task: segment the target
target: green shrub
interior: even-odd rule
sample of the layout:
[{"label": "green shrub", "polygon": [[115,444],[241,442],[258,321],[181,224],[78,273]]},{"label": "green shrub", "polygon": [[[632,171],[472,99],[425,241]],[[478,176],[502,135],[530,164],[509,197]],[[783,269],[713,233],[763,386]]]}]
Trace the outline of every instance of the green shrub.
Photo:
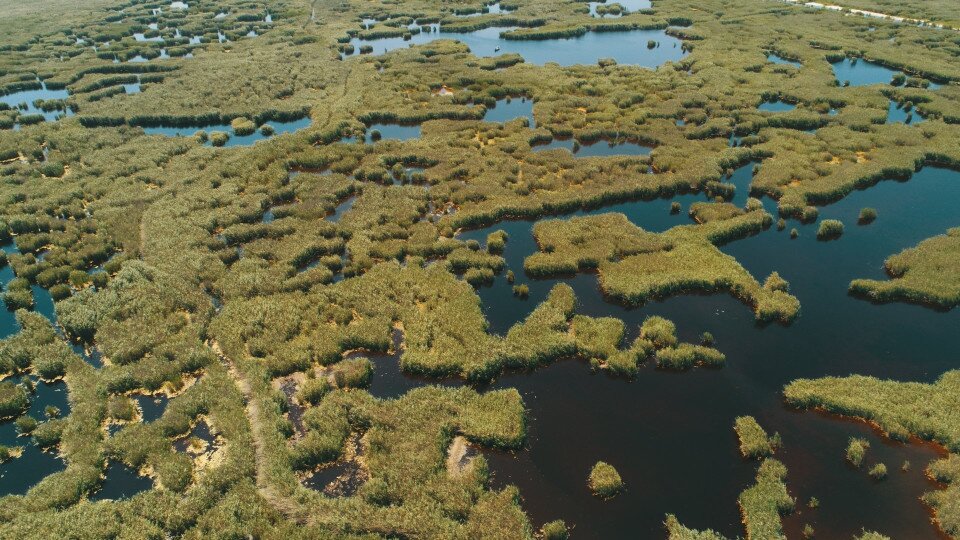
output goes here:
[{"label": "green shrub", "polygon": [[882,480],[886,478],[887,474],[887,466],[883,463],[877,463],[869,469],[868,473],[873,479],[878,480]]},{"label": "green shrub", "polygon": [[19,277],[11,280],[7,287],[6,291],[3,295],[3,300],[8,310],[14,311],[20,309],[32,309],[34,305],[34,300],[29,281],[24,278]]},{"label": "green shrub", "polygon": [[827,219],[820,222],[817,232],[817,240],[829,240],[839,238],[843,233],[844,227],[842,222],[838,220]]},{"label": "green shrub", "polygon": [[305,404],[315,405],[319,403],[326,394],[331,390],[331,386],[329,382],[326,378],[315,378],[313,379],[306,379],[298,390],[297,397],[298,401]]},{"label": "green shrub", "polygon": [[773,453],[774,447],[771,443],[771,439],[755,419],[750,416],[742,416],[735,419],[734,428],[739,440],[741,453],[744,457],[751,458],[769,457]]},{"label": "green shrub", "polygon": [[65,419],[51,419],[41,423],[33,430],[32,434],[35,444],[41,448],[47,449],[58,445],[60,442],[67,424]]},{"label": "green shrub", "polygon": [[373,367],[372,362],[367,358],[361,357],[340,361],[332,367],[333,380],[337,388],[361,388],[369,386],[373,373]]},{"label": "green shrub", "polygon": [[107,417],[114,420],[125,421],[132,421],[138,414],[137,407],[133,400],[126,396],[122,395],[116,395],[109,398],[107,402]]},{"label": "green shrub", "polygon": [[543,525],[541,529],[541,535],[544,540],[567,540],[569,537],[569,531],[564,521],[562,520],[554,520]]},{"label": "green shrub", "polygon": [[686,343],[681,343],[674,347],[659,349],[656,355],[658,369],[685,370],[697,366],[723,367],[726,358],[724,354],[712,348]]},{"label": "green shrub", "polygon": [[18,433],[23,436],[30,435],[36,428],[38,424],[38,419],[28,415],[19,416],[15,421],[15,426]]},{"label": "green shrub", "polygon": [[256,124],[250,119],[243,117],[239,117],[231,120],[231,127],[235,136],[244,136],[252,134],[256,131]]},{"label": "green shrub", "polygon": [[28,394],[24,387],[9,381],[0,381],[0,419],[7,419],[17,417],[29,407],[30,402]]},{"label": "green shrub", "polygon": [[767,278],[764,283],[763,287],[768,290],[775,291],[789,292],[790,288],[789,282],[788,282],[780,276],[778,272],[774,271]]},{"label": "green shrub", "polygon": [[676,327],[673,322],[665,318],[658,316],[648,316],[641,325],[640,334],[641,337],[653,343],[656,348],[674,347],[677,343],[676,332]]},{"label": "green shrub", "polygon": [[34,366],[38,375],[45,380],[54,380],[63,377],[66,373],[66,364],[63,358],[51,356],[36,360]]},{"label": "green shrub", "polygon": [[228,133],[219,131],[214,131],[210,133],[210,140],[212,145],[216,147],[224,146],[231,136]]},{"label": "green shrub", "polygon": [[862,438],[851,437],[846,450],[846,459],[857,468],[861,466],[867,450],[870,446],[869,442]]},{"label": "green shrub", "polygon": [[591,470],[588,480],[588,486],[593,494],[604,499],[613,497],[623,490],[624,484],[619,474],[613,466],[602,461],[598,461]]},{"label": "green shrub", "polygon": [[65,284],[59,283],[61,284],[56,284],[50,287],[49,292],[54,301],[59,301],[69,297],[72,293],[70,286]]},{"label": "green shrub", "polygon": [[873,208],[866,207],[860,210],[858,218],[858,223],[863,224],[868,224],[873,222],[877,217],[877,211]]}]

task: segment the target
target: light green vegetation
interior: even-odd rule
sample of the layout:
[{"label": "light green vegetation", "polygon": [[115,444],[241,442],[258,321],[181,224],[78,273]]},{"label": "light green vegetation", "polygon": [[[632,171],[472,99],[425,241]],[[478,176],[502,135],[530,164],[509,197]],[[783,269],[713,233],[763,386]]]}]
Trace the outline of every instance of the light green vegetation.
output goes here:
[{"label": "light green vegetation", "polygon": [[[960,533],[960,489],[957,482],[960,461],[955,454],[960,446],[960,438],[955,411],[960,399],[958,371],[948,371],[933,384],[909,382],[883,381],[870,377],[856,376],[793,381],[783,392],[789,404],[805,407],[820,407],[832,413],[861,417],[877,425],[893,438],[901,440],[914,436],[939,443],[952,452],[947,458],[932,462],[928,468],[928,475],[948,485],[946,489],[926,493],[922,499],[935,511],[936,519],[942,530],[954,536]],[[848,459],[858,467],[869,444],[859,439],[851,439],[847,452]],[[869,471],[872,477],[886,477],[886,466],[879,462]]]},{"label": "light green vegetation", "polygon": [[0,418],[10,418],[18,415],[28,408],[29,402],[27,391],[23,386],[15,384],[9,381],[2,381],[0,384]]},{"label": "light green vegetation", "polygon": [[542,537],[546,540],[567,540],[569,537],[569,531],[563,520],[556,520],[545,524],[541,530]]},{"label": "light green vegetation", "polygon": [[960,304],[960,267],[956,262],[960,252],[960,228],[955,228],[947,231],[945,235],[938,236],[925,240],[913,248],[908,249],[887,259],[884,265],[891,279],[886,281],[878,280],[857,279],[852,281],[849,288],[851,292],[874,301],[882,302],[901,301],[912,302],[944,309],[950,309]]},{"label": "light green vegetation", "polygon": [[757,320],[790,323],[799,313],[799,301],[777,286],[777,280],[770,283],[771,287],[762,286],[733,258],[721,252],[716,245],[758,232],[770,225],[771,217],[761,209],[713,220],[703,225],[679,226],[660,234],[647,232],[630,223],[623,214],[608,214],[538,222],[533,230],[541,251],[527,258],[524,263],[527,272],[538,277],[597,269],[600,285],[605,295],[629,305],[641,305],[652,299],[690,292],[728,292],[753,307]]},{"label": "light green vegetation", "polygon": [[[516,488],[490,489],[481,457],[451,478],[442,466],[457,436],[476,446],[520,448],[526,430],[518,393],[421,388],[395,400],[376,400],[365,391],[368,364],[342,362],[347,351],[385,352],[399,331],[401,364],[405,372],[490,380],[506,369],[529,369],[561,358],[579,357],[628,375],[653,353],[664,367],[717,363],[719,356],[687,343],[650,347],[644,337],[624,347],[622,322],[576,315],[573,292],[563,285],[504,337],[490,335],[472,285],[488,282],[504,264],[495,238],[484,252],[456,239],[456,230],[690,191],[727,194],[726,171],[749,161],[761,161],[749,191],[776,198],[782,215],[816,219],[813,207],[890,176],[904,178],[922,164],[956,165],[960,95],[955,84],[929,91],[922,80],[960,79],[951,35],[774,3],[678,0],[615,19],[591,19],[583,2],[514,0],[509,14],[456,19],[453,12],[482,9],[478,2],[270,2],[271,24],[263,4],[233,1],[190,3],[189,9],[130,2],[0,2],[0,11],[13,22],[0,31],[0,87],[4,93],[41,87],[71,94],[37,106],[72,115],[53,122],[15,107],[0,109],[0,241],[13,240],[20,253],[7,257],[16,277],[3,296],[9,309],[33,307],[30,284],[50,289],[66,336],[102,351],[107,364],[96,370],[77,356],[41,317],[20,312],[22,332],[1,344],[0,370],[66,380],[71,411],[38,424],[22,416],[16,427],[64,456],[67,466],[22,495],[0,499],[0,538],[68,537],[91,531],[105,537],[430,537],[533,536]],[[765,286],[715,246],[769,226],[772,219],[753,204],[741,212],[721,203],[690,208],[701,222],[654,235],[622,223],[609,231],[618,243],[589,242],[571,272],[597,268],[607,295],[632,304],[687,291],[730,292],[751,306],[759,320],[791,321],[800,306],[776,279]],[[339,59],[350,36],[403,35],[413,17],[454,30],[478,29],[502,22],[520,27],[509,38],[582,35],[595,30],[668,27],[690,55],[652,71],[606,62],[580,66],[534,65],[513,54],[481,59],[453,41]],[[307,115],[309,127],[246,147],[226,146],[230,132],[182,137],[146,136],[141,128],[170,123],[192,132],[245,117],[239,132]],[[848,55],[903,68],[916,85],[841,88],[826,61]],[[561,150],[534,152],[530,146],[554,138],[639,141],[654,146],[650,156],[579,158]],[[112,460],[154,477],[154,488],[125,501],[88,502]],[[301,486],[313,466],[348,466],[365,471],[354,494],[332,497]],[[421,138],[365,144],[337,142],[392,120],[421,123]],[[507,95],[532,100],[536,127],[523,118],[496,124],[480,121],[488,108]],[[192,459],[172,447],[202,420],[218,435],[209,461]],[[159,392],[174,396],[161,419],[144,425],[131,411],[130,395]],[[891,99],[928,118],[920,125],[883,124]],[[776,97],[798,104],[796,111],[774,115],[756,111],[756,104]],[[274,379],[311,373],[302,384],[288,401]],[[910,2],[908,7],[948,16],[944,2]],[[804,63],[802,70],[766,61],[768,50]],[[930,420],[932,411],[913,420],[940,439]],[[354,205],[334,223],[331,213],[348,199]],[[292,407],[303,407],[304,431],[294,425]],[[400,180],[396,165],[424,169]],[[108,437],[105,424],[122,421],[125,427]],[[884,409],[891,426],[910,422]],[[370,30],[360,30],[361,18],[378,19]],[[165,42],[136,42],[134,32]],[[141,93],[121,91],[139,80]],[[445,84],[454,95],[436,95]],[[268,208],[276,219],[261,223]]]},{"label": "light green vegetation", "polygon": [[611,465],[602,461],[598,461],[591,469],[588,480],[588,486],[593,494],[604,499],[610,498],[621,492],[624,488],[624,483],[616,469]]},{"label": "light green vegetation", "polygon": [[891,381],[856,375],[847,377],[829,377],[818,379],[799,379],[786,386],[783,392],[787,402],[797,407],[810,408],[821,408],[831,413],[863,418],[877,425],[893,439],[906,440],[911,434],[941,444],[952,451],[960,450],[960,419],[953,413],[960,402],[960,371],[948,371],[932,384]]},{"label": "light green vegetation", "polygon": [[933,508],[936,515],[936,519],[942,530],[953,536],[960,534],[960,455],[953,453],[946,458],[931,462],[927,469],[928,475],[937,481],[947,484],[947,489],[929,492],[924,495],[923,500]]},{"label": "light green vegetation", "polygon": [[[768,457],[762,461],[758,469],[755,483],[741,493],[738,499],[746,533],[746,538],[755,540],[782,539],[786,538],[782,529],[781,514],[792,511],[795,505],[794,499],[789,495],[785,482],[787,471],[783,463]],[[721,540],[725,537],[711,530],[699,531],[683,527],[674,515],[668,515],[665,523],[669,540]]]},{"label": "light green vegetation", "polygon": [[887,474],[887,466],[883,463],[876,463],[869,469],[868,474],[876,480],[882,480],[886,478]]},{"label": "light green vegetation", "polygon": [[742,416],[736,418],[734,424],[734,429],[738,437],[740,445],[740,451],[743,456],[749,458],[755,458],[766,457],[772,454],[776,447],[775,442],[775,438],[769,436],[766,432],[752,416]]},{"label": "light green vegetation", "polygon": [[763,461],[758,470],[755,484],[743,492],[738,499],[741,509],[745,526],[747,539],[764,539],[785,538],[782,529],[780,514],[790,511],[794,508],[795,501],[788,493],[785,485],[786,467],[778,461],[768,458]]},{"label": "light green vegetation", "polygon": [[866,439],[853,437],[849,440],[846,452],[846,460],[856,467],[860,467],[862,464],[867,451],[871,445],[869,443]]},{"label": "light green vegetation", "polygon": [[827,219],[821,221],[818,227],[817,234],[817,240],[829,240],[838,238],[843,234],[844,228],[843,223],[837,220]]}]

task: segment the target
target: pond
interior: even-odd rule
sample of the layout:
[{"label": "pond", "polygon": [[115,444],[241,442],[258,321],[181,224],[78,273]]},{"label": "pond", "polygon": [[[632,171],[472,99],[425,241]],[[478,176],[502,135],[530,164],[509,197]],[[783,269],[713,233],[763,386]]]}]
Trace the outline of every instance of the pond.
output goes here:
[{"label": "pond", "polygon": [[794,110],[797,105],[793,103],[790,103],[779,100],[775,101],[769,101],[762,103],[758,106],[758,111],[769,112],[786,112]]},{"label": "pond", "polygon": [[[619,18],[625,13],[630,13],[645,9],[652,9],[652,4],[651,0],[611,0],[607,2],[588,2],[589,8],[589,15],[594,17],[611,18]],[[597,7],[603,5],[611,5],[615,3],[618,4],[623,8],[623,13],[610,13],[602,15],[598,15],[597,11]]]},{"label": "pond", "polygon": [[[878,63],[863,59],[856,59],[846,58],[842,61],[831,63],[836,79],[842,84],[848,81],[850,86],[864,86],[878,84],[884,84],[889,85],[895,75],[903,74],[901,71],[889,68]],[[928,88],[932,90],[940,88],[940,84],[931,82]]]},{"label": "pond", "polygon": [[141,418],[144,423],[152,422],[159,419],[163,414],[169,402],[169,398],[164,395],[136,395],[134,398],[141,412]]},{"label": "pond", "polygon": [[915,109],[907,110],[900,104],[891,100],[888,109],[886,121],[887,124],[897,123],[912,124],[917,124],[922,122],[926,119],[918,113]]},{"label": "pond", "polygon": [[536,125],[533,114],[533,101],[529,98],[514,98],[497,100],[495,106],[487,109],[482,121],[491,122],[504,123],[519,118],[527,118],[529,121],[529,127],[533,128]]},{"label": "pond", "polygon": [[[712,528],[729,537],[743,534],[736,497],[753,482],[757,464],[740,458],[732,425],[736,415],[753,414],[765,429],[781,434],[784,448],[776,454],[788,467],[787,486],[798,501],[797,511],[784,519],[787,537],[800,537],[803,524],[810,522],[823,538],[850,538],[864,527],[897,538],[940,538],[918,496],[937,487],[922,474],[927,462],[939,455],[930,444],[900,444],[883,438],[866,425],[788,408],[782,404],[781,388],[794,378],[859,373],[885,378],[931,381],[956,364],[951,348],[960,319],[960,310],[944,313],[909,304],[876,305],[847,295],[847,286],[853,277],[882,278],[884,258],[957,224],[954,201],[960,198],[960,173],[928,166],[906,182],[886,181],[821,208],[821,218],[842,219],[847,230],[837,242],[817,242],[815,224],[788,223],[801,231],[796,241],[775,228],[721,247],[760,280],[777,269],[802,303],[802,314],[791,327],[757,325],[750,309],[728,295],[683,295],[630,310],[603,300],[594,274],[580,274],[572,278],[537,280],[523,276],[523,258],[536,251],[531,221],[507,221],[459,236],[484,242],[488,233],[502,228],[510,235],[503,255],[520,283],[530,284],[530,299],[515,298],[502,275],[478,292],[492,332],[502,334],[541,302],[555,282],[569,283],[578,294],[578,314],[620,317],[627,325],[629,342],[646,315],[658,314],[676,321],[680,340],[696,342],[703,331],[710,331],[729,360],[723,369],[698,369],[683,373],[662,372],[647,364],[633,382],[592,373],[585,362],[563,361],[531,373],[506,374],[491,387],[519,389],[530,416],[528,449],[515,453],[485,452],[497,485],[518,484],[533,524],[563,517],[584,538],[621,537],[625,530],[642,537],[661,537],[664,514],[674,512],[687,527]],[[689,222],[685,209],[705,195],[686,194],[674,198],[622,203],[575,215],[620,211],[644,229],[656,231]],[[615,465],[627,484],[627,492],[605,503],[591,496],[584,484],[591,465],[601,459]],[[883,461],[892,471],[881,485],[844,461],[844,449],[850,435],[870,440],[869,462]],[[387,397],[419,383],[393,369],[394,359],[376,357],[373,390]],[[735,204],[745,203],[753,166],[747,163],[726,180],[736,185]],[[857,214],[864,205],[876,208],[880,217],[871,225],[857,225]],[[706,479],[710,480],[710,497],[689,497]],[[803,507],[811,495],[821,501],[816,511]],[[685,211],[673,215],[668,208],[675,199]],[[899,470],[905,459],[914,465],[908,473]],[[576,432],[577,444],[571,444],[571,430]]]},{"label": "pond", "polygon": [[[13,420],[0,422],[0,445],[10,448],[19,447],[23,448],[22,455],[0,464],[0,496],[26,493],[28,489],[48,475],[65,469],[66,463],[53,451],[44,451],[37,447],[31,437],[19,437]],[[26,413],[39,421],[46,420],[45,410],[49,405],[59,409],[61,418],[68,415],[70,411],[66,384],[61,381],[48,384],[32,376],[21,376],[10,379],[16,384],[28,378],[35,384],[35,391],[30,397],[31,403]]]},{"label": "pond", "polygon": [[482,11],[471,13],[454,13],[454,17],[462,17],[466,18],[475,17],[486,15],[497,15],[514,11],[501,6],[500,1],[492,4],[486,5]]},{"label": "pond", "polygon": [[122,462],[111,461],[106,470],[106,477],[100,489],[90,495],[89,499],[95,501],[104,500],[116,500],[125,499],[152,488],[154,484],[149,477],[143,476]]},{"label": "pond", "polygon": [[[443,32],[435,27],[434,31],[414,34],[410,40],[405,40],[401,37],[366,40],[355,38],[350,41],[358,55],[361,46],[368,45],[373,48],[373,54],[380,54],[399,48],[427,43],[440,39],[453,39],[465,43],[476,56],[486,56],[513,53],[520,54],[528,64],[542,65],[548,62],[555,62],[563,66],[582,64],[593,64],[602,58],[612,58],[620,64],[633,65],[649,68],[655,68],[667,62],[681,60],[686,54],[682,49],[680,40],[667,34],[664,30],[639,30],[620,32],[589,32],[582,36],[562,39],[530,40],[510,40],[501,38],[500,34],[514,28],[489,28],[469,33]],[[658,44],[653,48],[648,48],[649,41]]]},{"label": "pond", "polygon": [[800,62],[788,59],[780,56],[774,53],[768,53],[767,59],[773,63],[777,64],[786,65],[790,65],[798,68],[803,66]]},{"label": "pond", "polygon": [[[198,131],[205,131],[209,134],[215,131],[227,133],[231,136],[224,145],[225,147],[240,146],[249,146],[258,141],[266,139],[276,135],[296,132],[309,126],[312,120],[308,116],[297,120],[287,121],[278,121],[270,120],[263,123],[272,127],[274,131],[274,135],[264,135],[259,128],[252,134],[239,136],[234,134],[230,123],[212,124],[193,126],[158,126],[144,127],[144,132],[149,135],[162,135],[170,137],[191,137]],[[209,146],[213,143],[208,139],[204,144]]]},{"label": "pond", "polygon": [[[33,115],[38,114],[42,115],[45,121],[54,121],[64,116],[73,116],[73,111],[68,108],[64,110],[57,110],[45,111],[34,104],[38,100],[64,100],[69,97],[69,93],[66,89],[58,90],[52,90],[47,88],[45,83],[40,82],[41,88],[29,90],[20,91],[0,96],[0,103],[4,103],[12,109],[20,109],[21,115]],[[19,129],[19,124],[16,124],[13,129]]]}]

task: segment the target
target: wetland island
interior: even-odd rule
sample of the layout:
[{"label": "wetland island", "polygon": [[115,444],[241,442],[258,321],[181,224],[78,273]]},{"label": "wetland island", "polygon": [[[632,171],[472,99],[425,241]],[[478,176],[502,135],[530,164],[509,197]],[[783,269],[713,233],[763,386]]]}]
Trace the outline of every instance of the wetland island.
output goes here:
[{"label": "wetland island", "polygon": [[0,0],[0,539],[750,539],[960,539],[960,121],[960,4],[953,0],[846,0],[840,4],[781,0]]}]

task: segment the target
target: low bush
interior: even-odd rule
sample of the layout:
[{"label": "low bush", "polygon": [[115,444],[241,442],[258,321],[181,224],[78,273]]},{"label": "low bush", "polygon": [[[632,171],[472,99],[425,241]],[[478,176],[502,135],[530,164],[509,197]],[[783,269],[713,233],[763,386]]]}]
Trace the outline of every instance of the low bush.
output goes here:
[{"label": "low bush", "polygon": [[830,240],[839,238],[843,234],[844,228],[843,224],[840,220],[826,219],[820,222],[817,232],[817,240]]},{"label": "low bush", "polygon": [[209,137],[212,145],[216,147],[220,147],[224,146],[231,136],[228,133],[219,131],[214,131],[210,133]]},{"label": "low bush", "polygon": [[13,418],[20,415],[29,407],[30,403],[29,397],[26,389],[21,385],[16,384],[10,381],[0,381],[0,419],[6,419]]},{"label": "low bush", "polygon": [[594,495],[605,499],[613,497],[622,491],[624,487],[624,483],[616,469],[613,466],[602,461],[598,461],[591,470],[588,480],[588,486]]},{"label": "low bush", "polygon": [[735,419],[734,428],[739,440],[741,454],[747,458],[757,458],[770,456],[774,450],[772,440],[754,418],[750,416],[742,416]]},{"label": "low bush", "polygon": [[882,480],[886,478],[887,474],[887,466],[883,463],[877,463],[869,469],[868,473],[873,479],[878,480]]},{"label": "low bush", "polygon": [[849,441],[846,450],[846,460],[856,467],[860,467],[866,454],[867,450],[870,446],[869,442],[862,438],[852,437]]}]

